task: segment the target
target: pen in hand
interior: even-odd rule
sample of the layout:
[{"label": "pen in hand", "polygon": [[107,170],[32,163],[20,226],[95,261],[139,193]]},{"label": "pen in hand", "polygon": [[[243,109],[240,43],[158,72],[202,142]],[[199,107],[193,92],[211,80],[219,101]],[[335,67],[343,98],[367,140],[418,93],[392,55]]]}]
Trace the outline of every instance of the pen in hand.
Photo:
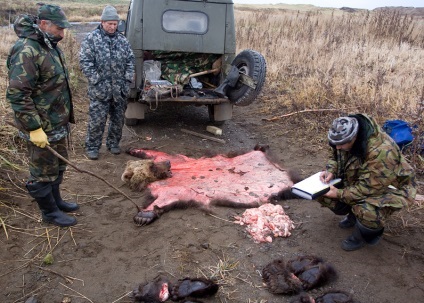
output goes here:
[{"label": "pen in hand", "polygon": [[326,165],[326,167],[324,175],[324,183],[328,183],[327,179],[328,177],[328,173],[329,165]]}]

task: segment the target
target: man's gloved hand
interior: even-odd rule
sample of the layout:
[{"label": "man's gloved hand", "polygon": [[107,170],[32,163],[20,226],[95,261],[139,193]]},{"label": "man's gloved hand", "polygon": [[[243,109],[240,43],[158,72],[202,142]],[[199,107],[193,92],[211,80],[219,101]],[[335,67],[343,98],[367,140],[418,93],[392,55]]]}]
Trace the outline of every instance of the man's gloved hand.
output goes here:
[{"label": "man's gloved hand", "polygon": [[40,128],[33,131],[30,131],[30,141],[37,146],[41,148],[43,148],[47,145],[49,145],[48,139],[46,134],[45,133],[42,128]]}]

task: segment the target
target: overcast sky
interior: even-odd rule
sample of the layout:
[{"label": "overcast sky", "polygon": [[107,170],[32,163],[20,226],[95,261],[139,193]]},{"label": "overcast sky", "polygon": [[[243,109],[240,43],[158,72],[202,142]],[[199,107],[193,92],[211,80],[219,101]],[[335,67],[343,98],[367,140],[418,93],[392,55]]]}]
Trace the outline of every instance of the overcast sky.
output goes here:
[{"label": "overcast sky", "polygon": [[424,0],[338,0],[340,1],[334,0],[233,0],[234,3],[257,4],[276,4],[280,3],[291,4],[311,4],[316,6],[325,7],[332,7],[336,8],[345,7],[358,8],[369,9],[373,9],[377,7],[392,6],[417,7],[424,7]]}]

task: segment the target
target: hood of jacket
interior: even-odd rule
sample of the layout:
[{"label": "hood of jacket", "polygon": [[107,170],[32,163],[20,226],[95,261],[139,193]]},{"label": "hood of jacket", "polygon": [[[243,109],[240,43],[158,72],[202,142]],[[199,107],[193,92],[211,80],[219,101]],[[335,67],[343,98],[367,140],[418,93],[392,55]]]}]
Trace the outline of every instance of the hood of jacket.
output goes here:
[{"label": "hood of jacket", "polygon": [[37,17],[33,15],[19,15],[14,24],[14,30],[16,34],[19,38],[25,38],[37,41],[42,44],[47,45],[51,49],[55,47],[55,43],[50,42],[46,35],[40,30],[37,24]]},{"label": "hood of jacket", "polygon": [[19,15],[14,24],[14,30],[16,34],[19,38],[28,38],[34,40],[43,40],[43,36],[41,32],[38,28],[36,21],[37,21],[37,17],[32,15]]}]

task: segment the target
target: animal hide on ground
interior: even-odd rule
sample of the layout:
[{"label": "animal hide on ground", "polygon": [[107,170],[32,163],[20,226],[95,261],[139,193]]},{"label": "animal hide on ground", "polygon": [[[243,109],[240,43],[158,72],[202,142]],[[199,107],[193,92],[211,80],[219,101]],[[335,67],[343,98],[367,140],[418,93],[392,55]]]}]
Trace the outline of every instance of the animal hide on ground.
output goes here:
[{"label": "animal hide on ground", "polygon": [[135,223],[139,225],[149,224],[164,212],[172,209],[193,206],[208,210],[213,206],[225,206],[245,208],[257,207],[271,201],[281,193],[291,189],[293,183],[289,172],[269,160],[266,154],[260,150],[256,150],[230,158],[223,155],[219,155],[212,157],[204,157],[197,159],[187,157],[183,155],[172,155],[157,151],[141,149],[130,149],[127,153],[143,159],[151,159],[156,162],[170,161],[172,177],[150,183],[146,189],[149,194],[143,206],[143,211],[139,212],[134,218]]}]

